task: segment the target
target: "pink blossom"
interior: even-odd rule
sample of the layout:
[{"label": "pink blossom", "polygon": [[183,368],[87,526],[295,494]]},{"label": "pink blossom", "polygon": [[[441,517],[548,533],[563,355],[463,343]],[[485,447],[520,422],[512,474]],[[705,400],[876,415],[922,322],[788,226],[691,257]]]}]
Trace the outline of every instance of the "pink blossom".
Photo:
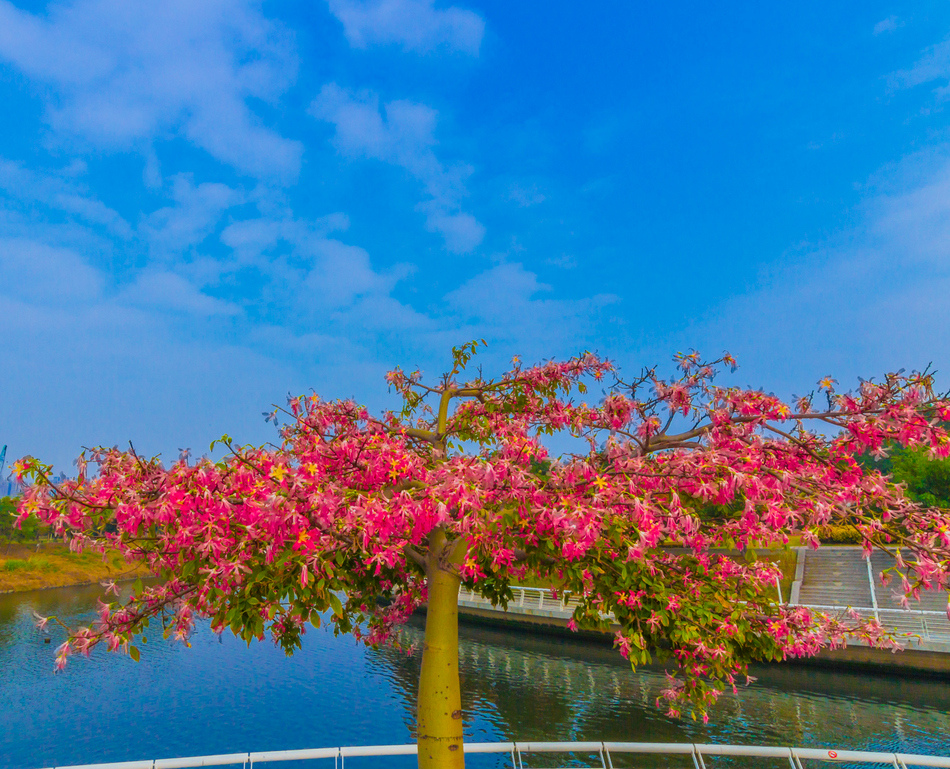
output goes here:
[{"label": "pink blossom", "polygon": [[[421,373],[393,370],[385,380],[403,401],[401,410],[375,416],[353,401],[326,401],[314,395],[289,397],[284,416],[279,447],[238,446],[225,436],[223,459],[170,464],[115,449],[92,449],[79,459],[79,477],[52,485],[53,469],[29,457],[17,463],[17,472],[34,481],[21,500],[18,524],[33,516],[67,538],[73,550],[113,548],[163,579],[118,602],[100,605],[95,627],[76,631],[57,653],[56,666],[103,641],[112,650],[125,649],[147,620],[163,621],[170,635],[187,642],[197,617],[210,618],[215,633],[231,626],[248,641],[268,628],[276,642],[293,651],[305,626],[332,609],[333,621],[370,645],[393,641],[393,629],[427,600],[426,561],[433,540],[442,535],[459,546],[451,562],[442,563],[474,590],[496,598],[517,578],[539,575],[585,601],[571,627],[586,627],[590,617],[612,613],[626,624],[616,643],[622,654],[639,661],[643,643],[668,643],[680,679],[666,690],[669,702],[703,709],[719,695],[717,685],[745,674],[749,647],[770,658],[812,655],[854,637],[888,649],[896,643],[883,628],[858,616],[832,617],[774,604],[775,567],[724,555],[736,549],[782,547],[794,537],[817,548],[819,526],[844,523],[857,527],[865,551],[891,549],[905,600],[950,586],[950,520],[945,512],[918,505],[883,475],[865,470],[856,458],[896,443],[922,446],[940,456],[950,453],[950,438],[933,415],[950,418],[950,405],[934,394],[930,374],[889,375],[847,394],[830,378],[821,383],[831,399],[828,407],[808,396],[790,404],[763,392],[716,385],[716,367],[735,365],[730,355],[710,362],[693,352],[675,357],[680,373],[666,380],[650,370],[626,383],[612,364],[590,354],[529,367],[521,362],[491,381],[466,366],[474,345],[456,349],[453,370],[424,386]],[[590,448],[573,456],[552,457],[540,441],[550,434],[568,434]],[[582,389],[595,382],[607,391],[598,406],[583,402]],[[105,582],[106,593],[119,594],[114,583]],[[706,514],[712,504],[729,514]]]}]

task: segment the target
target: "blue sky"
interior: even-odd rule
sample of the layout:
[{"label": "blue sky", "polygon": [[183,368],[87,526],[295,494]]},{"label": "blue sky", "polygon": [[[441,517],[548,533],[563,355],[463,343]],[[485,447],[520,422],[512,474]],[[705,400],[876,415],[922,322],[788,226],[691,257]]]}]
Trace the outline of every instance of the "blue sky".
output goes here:
[{"label": "blue sky", "polygon": [[184,446],[198,453],[224,432],[251,443],[274,438],[260,413],[290,391],[354,397],[376,408],[392,404],[381,376],[395,364],[439,374],[453,345],[484,336],[486,370],[500,370],[514,354],[533,361],[595,349],[631,372],[687,348],[736,354],[741,367],[731,380],[787,395],[806,392],[826,373],[847,384],[897,368],[947,367],[950,344],[950,7],[945,2],[752,4],[434,2],[430,0],[337,0],[302,2],[76,0],[46,4],[0,0],[0,437],[12,457],[32,454],[66,469],[82,445],[126,445],[173,460]]}]

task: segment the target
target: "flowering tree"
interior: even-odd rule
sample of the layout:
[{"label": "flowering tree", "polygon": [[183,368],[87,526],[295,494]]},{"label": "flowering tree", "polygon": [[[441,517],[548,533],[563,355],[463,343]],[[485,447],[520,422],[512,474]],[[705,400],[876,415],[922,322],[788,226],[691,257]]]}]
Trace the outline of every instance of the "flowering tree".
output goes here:
[{"label": "flowering tree", "polygon": [[[896,643],[878,623],[824,615],[777,603],[773,591],[779,569],[769,561],[736,557],[749,547],[785,546],[794,535],[817,547],[814,528],[830,523],[851,523],[862,535],[866,552],[877,546],[897,553],[904,593],[948,585],[950,578],[950,514],[915,503],[879,473],[863,470],[853,457],[895,440],[947,457],[950,441],[939,422],[950,418],[950,403],[934,396],[930,374],[888,375],[882,383],[863,382],[857,393],[837,395],[832,380],[822,382],[827,406],[806,397],[791,406],[761,392],[715,386],[715,366],[735,364],[729,356],[706,364],[695,354],[676,356],[681,373],[663,380],[652,369],[624,382],[609,363],[592,355],[531,367],[519,364],[495,380],[464,374],[477,343],[455,349],[453,370],[432,385],[396,369],[387,380],[403,398],[402,411],[375,417],[353,402],[324,402],[315,395],[290,399],[280,448],[245,447],[221,438],[229,453],[220,462],[180,460],[168,468],[131,450],[99,449],[81,457],[78,479],[55,483],[50,468],[28,457],[17,468],[34,482],[22,498],[20,520],[32,515],[70,537],[74,546],[115,547],[131,560],[144,561],[161,582],[136,588],[126,602],[101,603],[95,626],[74,630],[58,650],[57,665],[101,643],[139,657],[133,643],[151,622],[160,621],[165,634],[186,640],[197,617],[208,617],[215,632],[227,629],[249,641],[269,633],[289,653],[299,646],[307,622],[319,626],[326,613],[336,632],[353,633],[370,645],[386,643],[395,626],[425,602],[428,606],[418,697],[417,728],[420,767],[463,767],[457,644],[457,597],[460,583],[505,606],[511,583],[532,574],[581,598],[571,625],[613,631],[620,651],[635,667],[657,656],[669,660],[674,673],[666,696],[673,715],[685,706],[700,714],[725,685],[734,686],[749,662],[810,655],[856,636],[881,645]],[[587,441],[585,453],[552,459],[540,439],[561,432]],[[597,406],[575,400],[592,379],[608,389]]]}]

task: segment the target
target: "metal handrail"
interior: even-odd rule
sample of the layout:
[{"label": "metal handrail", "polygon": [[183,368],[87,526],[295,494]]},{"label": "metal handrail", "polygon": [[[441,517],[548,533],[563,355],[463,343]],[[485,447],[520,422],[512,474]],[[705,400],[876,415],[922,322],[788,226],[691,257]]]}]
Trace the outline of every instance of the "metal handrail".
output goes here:
[{"label": "metal handrail", "polygon": [[[852,611],[868,616],[872,616],[880,621],[896,620],[901,618],[919,620],[921,624],[919,630],[915,627],[910,635],[927,642],[945,643],[950,640],[950,619],[946,620],[946,612],[936,610],[883,607],[857,607],[840,605],[795,603],[789,602],[785,606],[811,609],[816,611],[841,613]],[[551,597],[552,589],[546,588],[510,585],[513,596],[507,607],[515,613],[526,613],[525,610],[540,610],[551,616],[557,616],[564,620],[573,614],[571,591],[557,591],[559,596],[556,600]],[[459,601],[485,605],[495,611],[503,611],[486,598],[462,586],[459,593]],[[931,617],[942,621],[938,623],[947,626],[931,628],[926,621]],[[606,614],[603,619],[612,620],[613,614]]]},{"label": "metal handrail", "polygon": [[[522,756],[527,753],[577,753],[598,754],[602,769],[613,769],[613,754],[690,755],[696,769],[705,769],[705,757],[722,756],[788,759],[791,769],[803,769],[802,760],[879,764],[889,764],[896,769],[918,766],[950,769],[950,757],[840,749],[762,746],[723,745],[683,743],[597,742],[499,742],[495,743],[464,743],[463,751],[470,754],[510,754],[513,769],[523,769]],[[195,767],[237,765],[250,769],[256,764],[296,760],[333,760],[335,769],[345,769],[345,758],[417,755],[417,745],[400,745],[361,746],[226,754],[205,756],[55,767],[50,769],[191,769]]]},{"label": "metal handrail", "polygon": [[[860,607],[839,605],[795,603],[788,602],[783,605],[805,608],[838,611],[846,611],[850,609],[855,611],[873,613],[890,613],[910,616],[923,615],[946,616],[946,612],[938,610],[886,607]],[[556,591],[560,597],[556,599],[551,597],[553,589],[527,586],[510,585],[510,589],[516,598],[519,591],[525,595],[532,593],[542,599],[546,597],[551,600],[557,600],[561,606],[565,607],[573,594],[569,591]],[[473,600],[491,604],[491,600],[462,586],[459,595],[464,600]]]}]

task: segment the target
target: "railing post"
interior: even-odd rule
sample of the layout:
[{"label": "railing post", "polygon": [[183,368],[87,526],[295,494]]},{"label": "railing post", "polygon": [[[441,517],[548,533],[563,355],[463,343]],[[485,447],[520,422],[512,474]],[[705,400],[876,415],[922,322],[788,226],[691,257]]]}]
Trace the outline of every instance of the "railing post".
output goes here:
[{"label": "railing post", "polygon": [[799,604],[801,586],[803,581],[805,565],[806,550],[803,546],[796,548],[796,567],[795,576],[792,584],[788,604],[795,605]]},{"label": "railing post", "polygon": [[704,761],[699,747],[695,744],[692,745],[693,749],[692,756],[695,769],[706,769]]},{"label": "railing post", "polygon": [[880,616],[872,570],[870,556],[868,556],[866,560],[867,571],[872,605],[876,621],[880,622]]}]

